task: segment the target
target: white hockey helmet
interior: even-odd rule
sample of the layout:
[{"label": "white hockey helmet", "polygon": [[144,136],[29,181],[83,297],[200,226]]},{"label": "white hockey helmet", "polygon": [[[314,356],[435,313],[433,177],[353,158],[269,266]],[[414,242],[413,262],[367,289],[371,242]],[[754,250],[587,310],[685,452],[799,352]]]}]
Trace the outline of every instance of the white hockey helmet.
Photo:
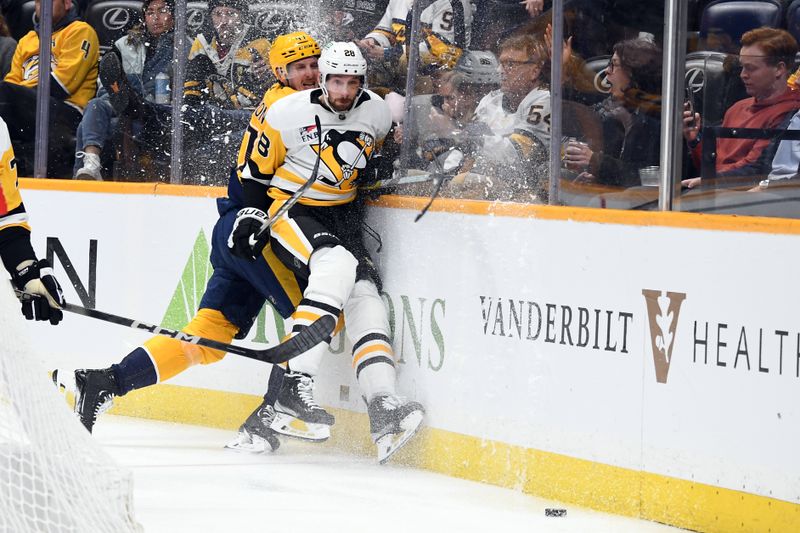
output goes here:
[{"label": "white hockey helmet", "polygon": [[500,69],[498,61],[494,54],[488,51],[466,50],[455,67],[455,71],[464,73],[469,83],[475,84],[500,85]]},{"label": "white hockey helmet", "polygon": [[331,42],[323,47],[319,60],[320,86],[324,95],[328,98],[327,79],[329,75],[349,75],[360,76],[362,80],[361,87],[355,98],[352,107],[347,112],[354,108],[363,91],[367,88],[367,63],[357,45],[352,42]]}]

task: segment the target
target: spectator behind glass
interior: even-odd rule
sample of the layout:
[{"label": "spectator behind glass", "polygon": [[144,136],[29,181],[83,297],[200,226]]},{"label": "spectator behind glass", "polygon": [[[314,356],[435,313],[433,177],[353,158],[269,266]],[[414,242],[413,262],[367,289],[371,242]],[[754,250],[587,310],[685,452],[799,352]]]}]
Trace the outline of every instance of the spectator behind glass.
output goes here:
[{"label": "spectator behind glass", "polygon": [[323,32],[328,41],[354,41],[362,38],[377,26],[389,3],[389,0],[332,0],[321,3],[323,26]]},{"label": "spectator behind glass", "polygon": [[[74,151],[74,133],[80,122],[83,109],[96,92],[97,66],[99,47],[97,33],[87,24],[79,20],[71,0],[52,0],[52,69],[51,73],[49,146],[47,174],[51,177],[67,177],[71,175]],[[36,90],[39,80],[38,57],[39,52],[38,19],[41,2],[37,0],[35,6],[37,21],[34,30],[29,32],[19,41],[14,54],[11,69],[0,86],[0,116],[7,123],[19,168],[19,176],[31,176],[33,171],[36,116]]]},{"label": "spectator behind glass", "polygon": [[[721,127],[768,129],[778,128],[800,108],[800,91],[792,90],[787,83],[791,67],[798,51],[798,44],[792,36],[784,30],[763,27],[746,32],[742,37],[739,58],[742,69],[740,76],[749,97],[735,103],[726,111]],[[752,178],[752,186],[770,171],[773,152],[769,139],[749,139],[719,138],[716,145],[716,177],[727,177]],[[702,149],[702,117],[685,109],[683,123],[683,134],[691,151],[696,167],[700,168]],[[685,187],[693,188],[701,185],[701,177],[682,180]]]},{"label": "spectator behind glass", "polygon": [[547,160],[549,151],[550,131],[549,51],[544,40],[530,35],[515,35],[500,43],[499,59],[501,79],[501,88],[491,92],[481,99],[475,112],[477,123],[483,125],[486,132],[479,143],[480,147],[477,151],[475,167],[477,172],[496,178],[493,194],[500,198],[513,197],[518,199],[546,201],[548,185],[547,180]]},{"label": "spectator behind glass", "polygon": [[[452,69],[470,43],[473,17],[473,6],[469,0],[439,0],[424,8],[420,16],[422,26],[419,50],[423,73],[431,74],[437,71]],[[410,21],[410,14],[412,3],[408,0],[391,0],[377,26],[363,39],[356,43],[369,60],[384,60],[397,63],[400,58],[406,56],[406,37],[411,31],[406,26]]]},{"label": "spectator behind glass", "polygon": [[17,41],[10,36],[10,33],[4,17],[0,14],[0,78],[4,77],[10,71],[13,55],[17,45]]},{"label": "spectator behind glass", "polygon": [[[206,183],[208,179],[227,181],[228,171],[235,161],[238,140],[248,125],[250,116],[266,90],[274,80],[268,63],[269,41],[261,35],[260,30],[247,24],[248,3],[244,0],[209,0],[211,26],[197,36],[192,45],[186,69],[186,80],[184,86],[184,131],[187,153],[184,158],[185,175]],[[153,145],[161,145],[161,157],[168,155],[171,132],[171,106],[145,101],[132,90],[115,55],[103,59],[100,72],[104,86],[117,88],[110,95],[112,105],[119,114],[142,119],[145,125],[144,133]]]},{"label": "spectator behind glass", "polygon": [[662,50],[655,44],[647,39],[632,39],[615,44],[606,72],[611,88],[609,97],[596,108],[602,123],[605,150],[594,152],[587,144],[572,142],[565,147],[564,161],[569,169],[580,173],[580,180],[627,187],[640,185],[639,169],[649,166],[658,166],[660,157],[660,106]]},{"label": "spectator behind glass", "polygon": [[[110,51],[118,57],[128,81],[133,89],[145,99],[152,100],[154,96],[156,76],[162,73],[169,74],[172,68],[171,64],[174,44],[174,0],[145,0],[142,5],[144,24],[132,28],[127,35],[117,40]],[[76,161],[74,177],[78,179],[89,179],[102,180],[101,152],[116,128],[116,116],[107,92],[102,86],[97,97],[91,100],[87,106],[76,134]]]}]

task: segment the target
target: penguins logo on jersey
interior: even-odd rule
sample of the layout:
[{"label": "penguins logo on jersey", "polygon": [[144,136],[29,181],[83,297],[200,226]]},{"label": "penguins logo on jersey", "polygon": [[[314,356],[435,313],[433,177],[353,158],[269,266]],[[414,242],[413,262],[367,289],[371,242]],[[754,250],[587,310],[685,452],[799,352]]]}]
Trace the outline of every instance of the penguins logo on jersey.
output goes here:
[{"label": "penguins logo on jersey", "polygon": [[[333,129],[325,131],[323,143],[322,141],[320,159],[328,168],[332,176],[339,177],[338,181],[320,173],[318,180],[329,185],[339,187],[344,183],[350,181],[358,170],[365,168],[375,146],[374,138],[368,133],[352,131],[341,132]],[[314,150],[318,150],[315,145]]]}]

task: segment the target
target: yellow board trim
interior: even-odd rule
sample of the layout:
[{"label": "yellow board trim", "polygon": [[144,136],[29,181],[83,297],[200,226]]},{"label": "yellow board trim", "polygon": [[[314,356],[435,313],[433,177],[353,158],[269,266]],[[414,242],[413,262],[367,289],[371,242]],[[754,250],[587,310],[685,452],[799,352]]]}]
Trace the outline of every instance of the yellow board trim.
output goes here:
[{"label": "yellow board trim", "polygon": [[[530,449],[437,429],[426,428],[393,458],[392,462],[425,469],[454,477],[497,485],[565,503],[611,513],[659,522],[693,530],[715,533],[746,532],[800,532],[800,505],[780,500],[670,477],[613,466],[539,450]],[[116,414],[235,430],[261,401],[258,396],[161,384],[117,398],[111,412]],[[330,440],[318,446],[330,446],[345,452],[372,456],[375,452],[369,436],[369,424],[365,414],[331,408],[337,420]]]},{"label": "yellow board trim", "polygon": [[[431,211],[523,218],[637,226],[646,226],[755,233],[800,235],[800,220],[764,217],[674,212],[653,212],[526,204],[519,203],[439,198],[432,203]],[[214,198],[225,197],[227,193],[224,187],[189,186],[158,183],[131,183],[22,178],[20,184],[21,189],[123,194],[143,194]],[[428,202],[429,198],[385,195],[371,204],[380,207],[419,210]]]}]

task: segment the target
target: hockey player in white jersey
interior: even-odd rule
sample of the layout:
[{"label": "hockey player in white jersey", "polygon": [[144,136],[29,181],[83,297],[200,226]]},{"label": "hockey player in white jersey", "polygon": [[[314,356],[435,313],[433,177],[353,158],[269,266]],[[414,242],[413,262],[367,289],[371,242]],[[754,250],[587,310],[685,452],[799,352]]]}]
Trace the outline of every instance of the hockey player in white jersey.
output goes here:
[{"label": "hockey player in white jersey", "polygon": [[[420,57],[423,67],[429,70],[453,68],[465,49],[469,48],[473,15],[472,3],[468,0],[435,0],[423,9],[420,18],[422,33],[420,44]],[[362,40],[357,43],[371,59],[395,60],[406,54],[406,40],[410,32],[412,0],[391,0],[377,27]]]},{"label": "hockey player in white jersey", "polygon": [[[320,88],[292,94],[273,104],[263,117],[262,137],[258,140],[263,152],[258,164],[250,166],[251,183],[244,186],[251,190],[259,184],[264,194],[259,198],[248,195],[248,205],[240,211],[228,243],[234,254],[244,258],[258,257],[268,242],[276,255],[286,267],[307,280],[300,304],[293,315],[293,335],[324,314],[338,317],[343,310],[347,335],[353,346],[353,367],[368,408],[372,438],[378,447],[378,457],[383,462],[419,429],[425,411],[420,404],[397,396],[395,386],[396,376],[386,311],[378,290],[380,279],[362,242],[363,205],[357,198],[359,180],[369,172],[369,163],[391,127],[391,116],[388,106],[378,95],[366,89],[367,65],[358,47],[352,43],[334,42],[325,47],[319,60]],[[268,229],[268,220],[310,179],[312,184],[296,203]],[[313,350],[328,350],[324,343]]]}]

